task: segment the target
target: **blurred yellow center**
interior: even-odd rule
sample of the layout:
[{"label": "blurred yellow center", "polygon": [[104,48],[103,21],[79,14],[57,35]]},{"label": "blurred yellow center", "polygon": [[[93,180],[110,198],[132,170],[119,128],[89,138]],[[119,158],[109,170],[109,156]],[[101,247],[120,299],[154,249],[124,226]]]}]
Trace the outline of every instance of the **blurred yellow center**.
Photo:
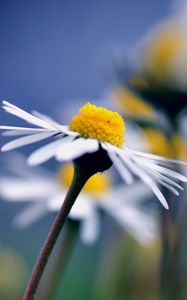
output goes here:
[{"label": "blurred yellow center", "polygon": [[[110,186],[110,180],[108,176],[106,174],[102,173],[98,173],[89,178],[83,189],[85,192],[90,193],[96,195],[106,193]],[[63,187],[69,187],[73,176],[73,168],[72,164],[65,164],[60,170],[58,174],[58,178],[60,183]]]},{"label": "blurred yellow center", "polygon": [[149,147],[150,152],[157,155],[168,157],[172,157],[172,150],[170,146],[170,142],[169,140],[160,130],[151,128],[144,129],[148,141]]},{"label": "blurred yellow center", "polygon": [[149,72],[155,77],[155,79],[159,81],[166,77],[168,77],[171,71],[170,67],[172,62],[176,57],[180,50],[186,43],[186,34],[179,29],[176,24],[169,23],[159,29],[154,35],[154,32],[150,41],[150,42],[145,50],[144,54],[143,65],[147,70]]},{"label": "blurred yellow center", "polygon": [[172,143],[175,155],[175,157],[182,160],[186,160],[187,158],[187,144],[179,135],[175,135],[172,139]]},{"label": "blurred yellow center", "polygon": [[97,140],[100,142],[107,142],[116,146],[122,147],[124,143],[125,124],[122,118],[117,112],[113,112],[102,107],[98,107],[89,103],[80,108],[80,113],[74,117],[72,119],[69,125],[70,130],[78,132],[82,137],[87,138],[92,138]]},{"label": "blurred yellow center", "polygon": [[155,112],[152,106],[149,104],[145,102],[134,93],[129,90],[125,89],[117,89],[116,92],[117,99],[119,102],[122,108],[126,114],[131,116],[134,117],[143,117],[141,116],[148,117],[153,117],[155,114]]},{"label": "blurred yellow center", "polygon": [[169,138],[159,130],[158,129],[146,128],[144,130],[148,139],[149,149],[151,153],[167,157],[175,158],[183,160],[186,160],[187,156],[187,144],[179,135],[175,135],[171,138]]}]

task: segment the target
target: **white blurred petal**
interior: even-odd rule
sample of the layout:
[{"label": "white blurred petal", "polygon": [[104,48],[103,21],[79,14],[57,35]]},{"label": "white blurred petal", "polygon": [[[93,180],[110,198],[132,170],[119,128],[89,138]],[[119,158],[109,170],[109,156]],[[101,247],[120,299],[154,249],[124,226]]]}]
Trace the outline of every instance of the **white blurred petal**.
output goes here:
[{"label": "white blurred petal", "polygon": [[35,204],[32,204],[26,208],[24,209],[14,218],[13,223],[16,227],[20,229],[24,229],[29,226],[31,225],[39,219],[46,215],[48,211],[47,210],[44,203],[39,203]]},{"label": "white blurred petal", "polygon": [[92,214],[92,210],[96,208],[93,207],[92,198],[86,193],[82,192],[78,197],[75,202],[70,212],[70,215],[69,215],[72,219],[79,220],[83,220],[86,218],[90,218],[88,217]]},{"label": "white blurred petal", "polygon": [[143,245],[149,244],[157,235],[157,231],[155,219],[151,215],[150,216],[148,210],[147,212],[140,209],[140,207],[136,207],[132,205],[125,205],[122,207],[114,207],[110,209],[110,213],[122,227],[140,243]]},{"label": "white blurred petal", "polygon": [[121,204],[124,205],[127,203],[135,204],[141,202],[146,199],[150,197],[152,194],[152,192],[148,186],[143,183],[143,182],[138,180],[133,183],[133,185],[128,186],[124,186],[124,184],[120,184],[119,186],[114,187],[111,191],[104,195],[104,200],[99,202],[100,205],[104,205],[106,203],[114,203],[117,205]]},{"label": "white blurred petal", "polygon": [[15,177],[3,177],[5,178],[0,178],[0,196],[8,201],[17,201],[19,202],[32,200],[33,201],[40,201],[42,197],[42,199],[47,197],[54,191],[55,187],[52,182],[44,180],[43,181],[39,180],[27,179],[28,180],[13,178]]},{"label": "white blurred petal", "polygon": [[22,178],[22,179],[26,179],[31,180],[31,179],[44,180],[50,180],[50,184],[56,182],[56,175],[54,179],[54,172],[53,172],[46,168],[42,166],[38,166],[34,168],[30,167],[27,163],[27,157],[15,151],[10,154],[4,156],[2,164],[2,167],[6,168],[8,172],[9,170],[14,176],[14,174]]},{"label": "white blurred petal", "polygon": [[100,228],[100,224],[99,215],[96,210],[92,210],[92,212],[90,216],[82,221],[81,227],[80,230],[80,235],[82,242],[86,244],[86,245],[90,245],[94,243],[98,237]]},{"label": "white blurred petal", "polygon": [[56,193],[55,193],[51,196],[47,202],[47,204],[46,204],[49,211],[54,212],[59,211],[62,206],[63,203],[66,195],[67,193],[68,192],[64,189],[59,190],[61,191],[56,191]]}]

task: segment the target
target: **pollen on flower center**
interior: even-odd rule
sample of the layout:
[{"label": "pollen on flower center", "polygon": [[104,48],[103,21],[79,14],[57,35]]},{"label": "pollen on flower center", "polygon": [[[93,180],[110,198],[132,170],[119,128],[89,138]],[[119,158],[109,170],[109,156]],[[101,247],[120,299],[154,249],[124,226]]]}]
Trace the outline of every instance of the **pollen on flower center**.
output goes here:
[{"label": "pollen on flower center", "polygon": [[[108,175],[107,177],[107,174],[102,173],[98,173],[89,178],[83,189],[85,192],[90,193],[94,195],[97,195],[105,193],[109,188],[110,184],[110,180]],[[58,175],[58,179],[60,183],[63,187],[69,187],[73,176],[73,168],[72,164],[66,164],[60,169]]]},{"label": "pollen on flower center", "polygon": [[82,137],[87,138],[91,138],[96,139],[100,142],[107,142],[116,146],[122,147],[124,143],[124,138],[125,124],[121,116],[116,112],[111,111],[106,109],[102,107],[98,107],[89,103],[88,103],[80,109],[80,113],[74,117],[72,119],[69,125],[70,130],[78,132]]}]

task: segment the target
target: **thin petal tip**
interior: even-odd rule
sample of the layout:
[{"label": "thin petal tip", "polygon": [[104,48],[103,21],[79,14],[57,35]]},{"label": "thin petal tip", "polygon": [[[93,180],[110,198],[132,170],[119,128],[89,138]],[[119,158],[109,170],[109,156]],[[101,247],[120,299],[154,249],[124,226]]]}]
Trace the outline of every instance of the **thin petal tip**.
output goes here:
[{"label": "thin petal tip", "polygon": [[169,206],[166,202],[164,205],[163,203],[164,208],[167,210],[169,210]]},{"label": "thin petal tip", "polygon": [[1,147],[1,152],[5,152],[9,151],[9,150],[6,145],[5,145]]},{"label": "thin petal tip", "polygon": [[27,159],[28,166],[29,165],[30,166],[34,166],[39,165],[39,162],[34,160],[31,156]]}]

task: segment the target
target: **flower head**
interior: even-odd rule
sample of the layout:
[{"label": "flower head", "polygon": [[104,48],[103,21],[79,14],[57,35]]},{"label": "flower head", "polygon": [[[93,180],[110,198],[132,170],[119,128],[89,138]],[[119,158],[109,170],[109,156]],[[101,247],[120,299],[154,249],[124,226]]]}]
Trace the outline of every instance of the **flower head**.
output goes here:
[{"label": "flower head", "polygon": [[88,103],[80,109],[80,113],[74,117],[72,119],[69,125],[69,129],[73,131],[78,132],[82,137],[87,138],[95,139],[101,142],[107,142],[118,147],[122,147],[124,143],[124,136],[125,126],[124,121],[120,115],[116,112],[110,111],[102,107],[98,107],[89,103]]},{"label": "flower head", "polygon": [[[101,210],[112,217],[121,227],[143,245],[147,244],[152,241],[157,233],[156,220],[152,210],[144,208],[141,204],[143,199],[150,196],[150,191],[141,183],[134,184],[133,187],[127,187],[120,185],[112,188],[110,181],[111,177],[107,174],[96,174],[89,179],[82,192],[78,197],[69,215],[70,220],[80,221],[80,236],[82,241],[87,244],[93,243],[99,235],[101,216],[99,212]],[[73,175],[73,168],[72,164],[66,164],[62,166],[57,174],[39,166],[32,170],[25,164],[25,159],[17,155],[8,157],[8,165],[11,175],[5,176],[0,176],[0,196],[7,201],[16,202],[23,202],[28,203],[14,219],[14,224],[21,229],[28,227],[46,214],[52,212],[57,212],[60,208],[68,187]],[[38,187],[33,190],[33,186]],[[20,166],[22,171],[20,175]]]},{"label": "flower head", "polygon": [[[15,136],[23,135],[23,137],[14,140],[6,144],[2,147],[2,151],[10,150],[51,137],[56,139],[33,152],[28,159],[29,165],[36,165],[44,162],[53,157],[60,161],[72,161],[80,163],[88,170],[93,169],[90,173],[92,175],[97,172],[106,170],[113,164],[117,169],[123,180],[127,183],[133,183],[134,175],[138,177],[150,187],[165,208],[169,208],[167,202],[164,196],[161,192],[157,184],[158,183],[163,185],[177,195],[179,194],[177,189],[183,189],[179,181],[187,182],[187,178],[181,174],[168,168],[168,163],[180,163],[185,164],[187,163],[141,152],[132,150],[124,146],[121,134],[124,127],[121,117],[117,114],[102,108],[98,108],[89,104],[84,107],[80,114],[73,118],[69,126],[65,126],[58,123],[47,116],[35,112],[30,114],[10,103],[3,101],[3,107],[6,111],[27,121],[35,125],[40,128],[34,128],[7,126],[0,126],[0,129],[5,129],[4,135]],[[86,127],[91,118],[91,127]],[[97,135],[97,123],[99,132]]]}]

